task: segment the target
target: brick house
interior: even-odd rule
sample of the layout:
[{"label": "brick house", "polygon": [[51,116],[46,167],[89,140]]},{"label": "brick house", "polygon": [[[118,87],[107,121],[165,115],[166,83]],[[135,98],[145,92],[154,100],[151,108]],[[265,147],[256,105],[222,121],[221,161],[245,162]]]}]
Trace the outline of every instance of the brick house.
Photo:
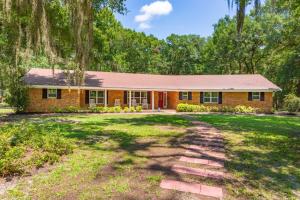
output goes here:
[{"label": "brick house", "polygon": [[89,71],[85,72],[85,82],[81,87],[68,83],[65,71],[55,69],[53,74],[52,69],[45,69],[33,68],[25,75],[24,80],[29,88],[29,98],[30,102],[26,112],[51,112],[55,108],[63,108],[68,106],[72,106],[85,109],[92,105],[103,106],[114,106],[119,105],[123,107],[128,106],[128,107],[141,105],[147,109],[175,109],[179,103],[200,104],[211,106],[229,106],[244,105],[258,108],[266,112],[270,112],[272,108],[273,93],[282,90],[263,76],[257,74],[253,75],[159,75],[105,72],[101,72]]}]

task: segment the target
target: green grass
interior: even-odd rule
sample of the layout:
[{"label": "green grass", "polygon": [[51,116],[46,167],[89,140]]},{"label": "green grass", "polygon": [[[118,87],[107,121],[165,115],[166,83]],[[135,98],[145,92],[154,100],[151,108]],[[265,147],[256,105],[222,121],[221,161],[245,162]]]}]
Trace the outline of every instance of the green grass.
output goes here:
[{"label": "green grass", "polygon": [[[10,199],[121,199],[125,196],[132,198],[138,198],[133,194],[146,195],[150,199],[159,199],[161,191],[158,184],[166,175],[161,171],[150,170],[146,167],[151,160],[141,152],[146,152],[154,146],[172,145],[172,140],[184,136],[186,128],[191,127],[188,119],[178,115],[90,115],[71,115],[61,117],[38,117],[29,119],[25,122],[39,127],[50,132],[55,131],[68,142],[74,145],[73,153],[62,156],[61,162],[45,167],[50,172],[41,172],[31,177],[29,185],[27,179],[22,180],[12,189],[0,197]],[[208,115],[191,115],[197,119],[207,122],[224,131],[226,142],[226,150],[230,160],[224,165],[233,177],[225,181],[228,197],[234,199],[296,199],[300,188],[300,118],[294,117],[261,116],[239,115],[223,115],[212,114]],[[16,124],[21,123],[16,121],[11,123]]]},{"label": "green grass", "polygon": [[300,117],[260,116],[238,115],[196,115],[197,119],[207,122],[224,131],[227,144],[226,146],[230,159],[226,164],[227,169],[234,175],[233,181],[227,183],[228,190],[236,197],[245,197],[248,199],[272,199],[276,198],[283,199],[296,199],[300,197]]},{"label": "green grass", "polygon": [[15,112],[13,109],[9,108],[1,108],[0,106],[0,116],[6,114],[10,114]]},{"label": "green grass", "polygon": [[[169,140],[183,135],[186,127],[189,125],[189,121],[178,116],[159,115],[71,115],[63,117],[35,118],[29,120],[30,124],[43,127],[42,128],[50,131],[54,130],[58,130],[61,136],[70,141],[70,143],[75,144],[74,153],[66,156],[65,161],[55,165],[53,169],[48,173],[40,173],[32,177],[32,184],[28,185],[26,180],[22,181],[13,189],[8,191],[3,197],[11,199],[17,198],[24,199],[62,199],[75,197],[82,199],[107,199],[121,196],[125,193],[131,193],[132,188],[139,188],[148,192],[150,187],[157,183],[157,178],[154,172],[152,180],[145,179],[138,174],[136,174],[134,168],[136,167],[141,168],[147,162],[147,158],[137,154],[138,151],[146,150],[154,143],[164,143]],[[137,179],[142,180],[136,184]]]}]

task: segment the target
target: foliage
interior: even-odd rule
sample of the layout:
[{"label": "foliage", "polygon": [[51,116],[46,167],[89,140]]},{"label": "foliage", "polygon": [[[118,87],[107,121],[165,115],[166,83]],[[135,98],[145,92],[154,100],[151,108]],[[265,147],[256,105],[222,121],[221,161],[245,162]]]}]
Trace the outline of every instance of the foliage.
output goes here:
[{"label": "foliage", "polygon": [[74,113],[79,112],[79,108],[78,108],[74,106],[65,106],[67,107],[61,108],[56,107],[52,108],[53,112],[60,113]]},{"label": "foliage", "polygon": [[136,112],[135,108],[133,106],[129,108],[130,112]]},{"label": "foliage", "polygon": [[124,107],[123,111],[126,113],[128,113],[130,111],[128,107]]},{"label": "foliage", "polygon": [[42,128],[36,124],[32,124],[25,121],[18,125],[10,125],[1,127],[0,132],[0,175],[6,175],[21,174],[27,172],[32,167],[40,167],[48,162],[51,164],[58,161],[61,156],[63,155],[72,153],[72,143],[64,138],[60,135],[59,130],[51,130],[49,133],[49,130]]},{"label": "foliage", "polygon": [[284,106],[286,110],[287,108],[287,111],[291,113],[298,112],[300,111],[300,98],[293,94],[291,94],[287,95],[284,99]]},{"label": "foliage", "polygon": [[235,107],[234,108],[234,112],[239,113],[252,113],[256,112],[256,110],[250,106],[247,106],[239,105]]},{"label": "foliage", "polygon": [[142,112],[143,109],[142,106],[136,106],[135,110],[136,108],[136,112]]},{"label": "foliage", "polygon": [[10,106],[14,108],[17,113],[25,111],[26,108],[29,102],[28,92],[28,88],[21,83],[17,84],[10,84],[9,88],[9,92],[7,92],[5,98],[5,102],[9,104]]},{"label": "foliage", "polygon": [[122,109],[120,106],[115,106],[114,108],[114,112],[119,113],[123,110]]},{"label": "foliage", "polygon": [[178,104],[176,109],[178,113],[179,112],[221,112],[240,113],[253,113],[257,111],[257,109],[255,109],[250,106],[245,106],[239,105],[235,107],[225,106],[213,106],[195,105],[183,103],[179,103],[181,104]]},{"label": "foliage", "polygon": [[94,113],[103,113],[105,109],[105,107],[101,106],[93,106],[95,107],[90,107],[89,110]]},{"label": "foliage", "polygon": [[260,5],[260,0],[227,0],[228,6],[232,8],[234,3],[235,3],[237,7],[236,15],[237,17],[236,22],[237,26],[236,24],[237,33],[239,34],[242,32],[245,18],[246,12],[246,8],[249,3],[254,2],[255,14],[259,13]]},{"label": "foliage", "polygon": [[119,106],[111,107],[95,106],[97,107],[93,107],[89,108],[90,111],[96,113],[115,113],[126,112],[124,113],[131,112],[136,112],[134,111],[140,112],[142,111],[142,107],[140,106],[135,107],[137,108],[132,107],[129,109],[128,107],[124,107],[124,109],[123,109]]},{"label": "foliage", "polygon": [[209,108],[203,105],[196,105],[186,104],[180,103],[182,104],[178,104],[176,109],[178,113],[179,112],[208,112],[209,110]]},{"label": "foliage", "polygon": [[57,65],[61,67],[74,70],[72,81],[76,84],[81,85],[83,81],[83,74],[92,59],[93,35],[94,15],[105,8],[109,8],[113,12],[124,14],[126,11],[125,0],[97,0],[75,1],[63,1],[59,0],[47,1],[34,0],[30,1],[23,1],[8,0],[0,2],[0,61],[1,68],[0,83],[0,88],[6,87],[7,81],[2,81],[4,77],[11,78],[18,77],[20,69],[31,67],[40,57],[48,59],[43,63],[53,68]]},{"label": "foliage", "polygon": [[[16,8],[12,9],[16,17],[12,18],[8,15],[4,15],[0,8],[0,24],[2,28],[0,32],[0,88],[6,88],[14,83],[20,84],[12,78],[21,77],[29,68],[39,66],[51,68],[76,69],[71,75],[80,77],[84,69],[91,70],[123,72],[165,74],[261,74],[281,87],[283,91],[275,94],[274,101],[277,108],[282,106],[284,96],[290,93],[300,94],[300,82],[299,53],[300,45],[299,1],[295,0],[286,1],[282,0],[274,1],[266,0],[259,10],[252,10],[248,15],[221,18],[214,26],[214,31],[211,36],[205,38],[195,35],[180,35],[172,34],[165,39],[159,39],[151,35],[124,28],[121,23],[117,21],[114,15],[114,11],[125,13],[124,1],[97,0],[93,3],[93,16],[89,19],[83,19],[80,15],[77,20],[87,22],[80,28],[74,17],[80,14],[90,16],[90,8],[85,6],[81,9],[76,10],[80,5],[75,2],[69,1],[64,5],[58,0],[48,1],[38,9],[40,13],[36,13],[39,17],[33,18],[33,12],[31,3],[37,3],[37,1],[26,1],[20,11]],[[253,1],[230,1],[236,4],[241,9]],[[243,19],[243,31],[237,34],[236,28],[241,25],[239,19]],[[20,24],[22,33],[32,30],[30,34],[19,34]],[[32,45],[28,38],[37,39]],[[44,34],[49,34],[44,40],[40,39]],[[54,52],[54,56],[48,56],[49,52]],[[47,59],[58,56],[58,59]],[[40,11],[45,7],[45,13]],[[89,20],[93,20],[92,25]],[[18,41],[23,41],[19,45]],[[17,56],[14,52],[19,52]]]}]

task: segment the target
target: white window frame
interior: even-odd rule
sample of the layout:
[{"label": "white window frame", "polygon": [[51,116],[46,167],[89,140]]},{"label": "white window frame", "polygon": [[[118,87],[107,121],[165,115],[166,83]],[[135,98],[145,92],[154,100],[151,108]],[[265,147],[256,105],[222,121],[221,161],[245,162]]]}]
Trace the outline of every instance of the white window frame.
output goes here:
[{"label": "white window frame", "polygon": [[[97,104],[104,105],[105,103],[105,95],[106,95],[104,90],[90,90],[89,93],[89,102],[91,102],[91,99],[95,99],[93,98],[91,98],[91,94],[92,92],[96,92],[95,100],[95,104]],[[100,98],[98,92],[103,92],[103,96],[101,97]],[[103,99],[103,102],[99,102],[99,99]]]},{"label": "white window frame", "polygon": [[188,100],[188,93],[190,92],[181,92],[182,96],[182,100]]},{"label": "white window frame", "polygon": [[[47,89],[47,98],[50,99],[57,99],[57,89]],[[50,96],[50,92],[51,91],[55,91],[55,95],[55,96]],[[54,95],[54,93],[52,94],[51,95]]]},{"label": "white window frame", "polygon": [[[204,92],[203,97],[203,102],[206,103],[218,103],[219,101],[219,92]],[[217,93],[217,97],[213,97],[212,93],[213,95],[213,93]],[[210,94],[209,95],[207,98],[206,94]],[[213,99],[216,99],[216,101],[213,101]],[[209,99],[207,102],[206,99]]]},{"label": "white window frame", "polygon": [[[143,101],[143,99],[147,99],[147,103],[149,104],[151,102],[148,102],[148,92],[146,91],[131,91],[131,103],[133,99],[136,99],[137,104],[140,105],[142,105]],[[135,97],[135,94],[136,92],[139,93],[139,97]],[[127,98],[128,102],[130,102],[129,99],[129,97],[130,99],[129,94]],[[143,97],[142,98],[142,93],[145,93],[145,96]],[[137,101],[138,98],[139,101]]]},{"label": "white window frame", "polygon": [[252,100],[256,101],[260,101],[261,93],[259,92],[252,92]]}]

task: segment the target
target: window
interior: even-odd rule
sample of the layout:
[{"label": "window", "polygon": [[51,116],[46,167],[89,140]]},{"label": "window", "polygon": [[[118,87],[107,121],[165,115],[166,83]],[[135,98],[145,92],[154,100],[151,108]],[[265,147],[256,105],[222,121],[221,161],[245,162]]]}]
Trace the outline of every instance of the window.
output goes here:
[{"label": "window", "polygon": [[188,100],[188,92],[182,92],[182,100]]},{"label": "window", "polygon": [[218,92],[204,92],[204,103],[218,103],[219,96]]},{"label": "window", "polygon": [[51,98],[57,98],[57,89],[48,89],[47,94],[48,96],[46,97]]},{"label": "window", "polygon": [[104,91],[90,91],[89,98],[90,103],[100,104],[104,104]]},{"label": "window", "polygon": [[[145,91],[132,91],[131,96],[132,101],[134,98],[136,101],[136,103],[141,105],[143,103],[143,99],[145,101],[147,101],[147,92]],[[128,95],[128,103],[129,101],[129,93]],[[150,103],[149,101],[148,103]]]},{"label": "window", "polygon": [[252,95],[252,100],[260,100],[260,92],[253,92]]}]

